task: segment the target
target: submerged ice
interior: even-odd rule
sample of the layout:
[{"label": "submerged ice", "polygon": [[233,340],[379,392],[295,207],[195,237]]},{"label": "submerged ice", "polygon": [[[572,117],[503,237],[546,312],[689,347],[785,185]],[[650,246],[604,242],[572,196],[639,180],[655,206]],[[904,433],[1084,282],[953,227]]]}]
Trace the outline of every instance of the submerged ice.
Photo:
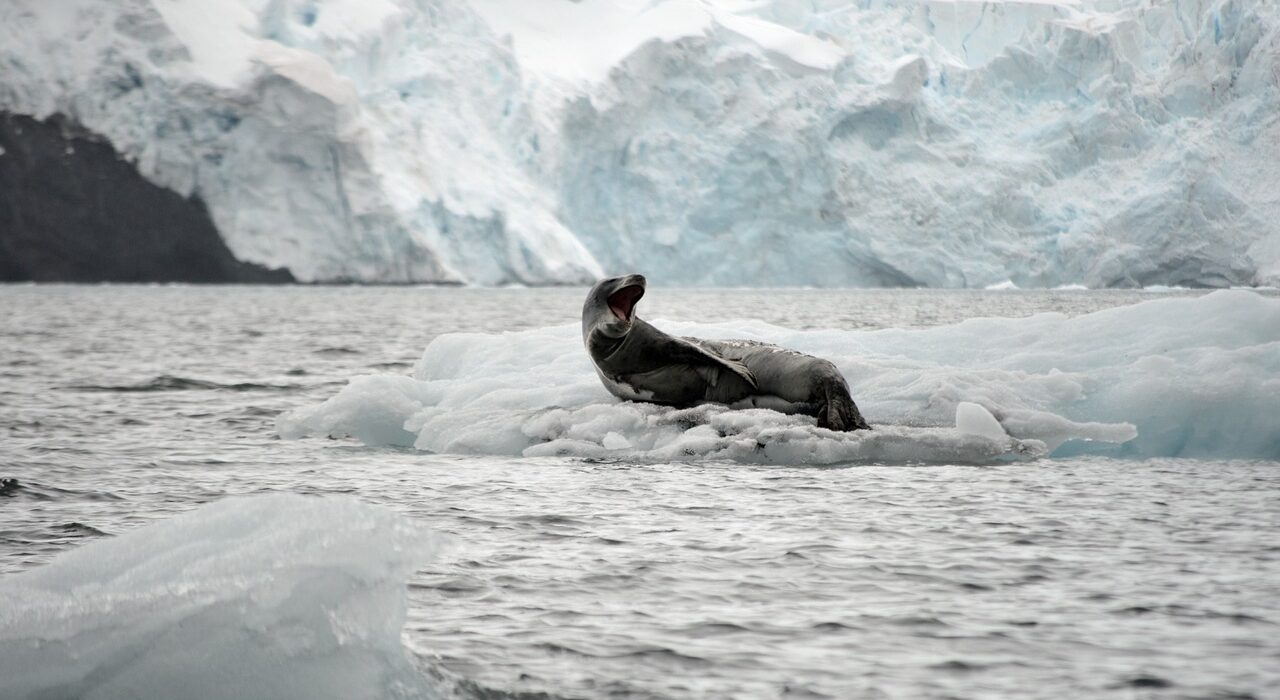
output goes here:
[{"label": "submerged ice", "polygon": [[394,513],[344,497],[311,498],[284,494],[223,500],[168,520],[66,552],[47,565],[0,581],[0,695],[7,698],[193,698],[300,698],[439,698],[409,658],[399,639],[406,612],[406,580],[436,549],[438,542]]},{"label": "submerged ice", "polygon": [[745,3],[734,0],[547,0],[283,0],[123,0],[119,2],[17,0],[0,5],[0,109],[43,116],[59,111],[108,139],[152,181],[203,199],[232,251],[245,260],[289,269],[301,280],[449,281],[480,284],[582,282],[608,271],[647,269],[656,283],[861,286],[1218,286],[1280,284],[1280,174],[1275,164],[1280,138],[1280,6],[1270,0],[1059,0],[967,2],[948,0],[779,0]]},{"label": "submerged ice", "polygon": [[281,416],[277,428],[285,438],[312,435],[352,437],[371,445],[401,445],[438,453],[577,457],[650,461],[722,460],[776,464],[830,464],[846,462],[984,462],[1087,453],[1132,457],[1176,456],[1280,458],[1280,301],[1244,291],[1220,291],[1195,299],[1160,299],[1071,318],[1053,312],[1020,319],[976,319],[926,330],[796,331],[755,321],[702,324],[654,321],[667,332],[711,338],[739,337],[772,342],[832,360],[847,378],[854,397],[875,430],[841,434],[817,428],[812,418],[758,410],[732,411],[716,404],[684,409],[617,401],[599,384],[575,324],[505,334],[449,334],[431,341],[412,375],[361,375],[324,403]]}]

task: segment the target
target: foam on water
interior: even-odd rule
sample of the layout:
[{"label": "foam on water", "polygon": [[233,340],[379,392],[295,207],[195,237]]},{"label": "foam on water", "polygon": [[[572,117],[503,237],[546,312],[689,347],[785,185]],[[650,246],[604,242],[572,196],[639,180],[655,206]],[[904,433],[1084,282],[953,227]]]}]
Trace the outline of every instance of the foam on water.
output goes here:
[{"label": "foam on water", "polygon": [[67,551],[50,564],[0,581],[0,675],[4,697],[142,698],[430,698],[439,696],[412,665],[399,641],[406,614],[405,581],[436,549],[439,541],[393,513],[343,496],[319,498],[283,495],[222,500],[166,521]]},{"label": "foam on water", "polygon": [[796,331],[754,320],[706,324],[659,321],[655,324],[672,333],[713,338],[741,337],[772,342],[833,360],[849,380],[853,395],[876,430],[842,434],[817,428],[811,418],[761,410],[733,411],[712,404],[683,410],[616,400],[600,385],[574,324],[502,334],[448,334],[429,344],[413,375],[359,375],[329,401],[281,416],[276,427],[283,437],[314,435],[354,437],[370,445],[402,445],[439,453],[544,456],[551,455],[653,461],[712,459],[774,464],[829,464],[860,461],[977,463],[1089,452],[1129,457],[1171,456],[1280,458],[1280,451],[1280,301],[1246,291],[1226,290],[1195,299],[1160,299],[1071,318],[1052,312],[1021,319],[976,319],[926,330]]}]

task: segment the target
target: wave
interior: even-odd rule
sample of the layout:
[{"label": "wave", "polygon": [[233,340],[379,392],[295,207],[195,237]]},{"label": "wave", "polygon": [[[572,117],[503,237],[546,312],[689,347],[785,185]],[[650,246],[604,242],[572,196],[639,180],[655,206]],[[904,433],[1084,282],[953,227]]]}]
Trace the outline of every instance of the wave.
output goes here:
[{"label": "wave", "polygon": [[712,338],[740,337],[776,343],[833,360],[843,372],[873,432],[837,433],[817,428],[813,419],[761,410],[733,411],[715,404],[683,410],[616,400],[603,389],[585,352],[576,324],[496,335],[468,333],[439,336],[426,348],[413,377],[391,374],[357,376],[325,403],[285,413],[276,420],[281,437],[353,437],[367,444],[408,446],[437,453],[574,457],[644,461],[725,460],[744,463],[801,464],[954,462],[982,463],[1090,453],[1127,457],[1280,458],[1280,301],[1242,290],[1223,290],[1199,298],[1163,298],[1075,317],[1050,312],[1020,319],[987,318],[927,329],[796,331],[756,321],[703,324],[657,321],[668,332]]},{"label": "wave", "polygon": [[236,383],[226,383],[169,375],[160,375],[149,380],[135,384],[121,385],[76,385],[65,387],[69,390],[91,392],[120,392],[124,393],[141,392],[155,392],[205,390],[250,391],[289,391],[302,388],[302,385],[292,384]]}]

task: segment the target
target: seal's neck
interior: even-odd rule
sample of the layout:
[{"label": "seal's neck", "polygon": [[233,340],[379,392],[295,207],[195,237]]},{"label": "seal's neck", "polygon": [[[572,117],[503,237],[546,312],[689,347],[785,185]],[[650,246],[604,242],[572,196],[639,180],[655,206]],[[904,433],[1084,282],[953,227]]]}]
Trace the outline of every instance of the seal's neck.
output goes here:
[{"label": "seal's neck", "polygon": [[619,337],[611,337],[602,332],[597,329],[592,331],[588,338],[588,350],[593,357],[599,357],[604,358],[616,352],[623,344],[626,340],[629,334],[625,334]]}]

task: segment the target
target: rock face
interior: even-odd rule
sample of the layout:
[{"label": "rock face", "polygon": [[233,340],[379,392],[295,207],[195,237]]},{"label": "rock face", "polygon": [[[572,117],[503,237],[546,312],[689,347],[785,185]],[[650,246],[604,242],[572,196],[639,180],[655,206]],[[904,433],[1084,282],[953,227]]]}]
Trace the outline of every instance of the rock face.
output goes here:
[{"label": "rock face", "polygon": [[163,281],[212,282],[289,282],[294,279],[287,270],[274,270],[236,260],[220,237],[199,197],[187,198],[148,181],[108,143],[58,115],[41,122],[30,117],[0,112],[0,281],[140,282]]}]

